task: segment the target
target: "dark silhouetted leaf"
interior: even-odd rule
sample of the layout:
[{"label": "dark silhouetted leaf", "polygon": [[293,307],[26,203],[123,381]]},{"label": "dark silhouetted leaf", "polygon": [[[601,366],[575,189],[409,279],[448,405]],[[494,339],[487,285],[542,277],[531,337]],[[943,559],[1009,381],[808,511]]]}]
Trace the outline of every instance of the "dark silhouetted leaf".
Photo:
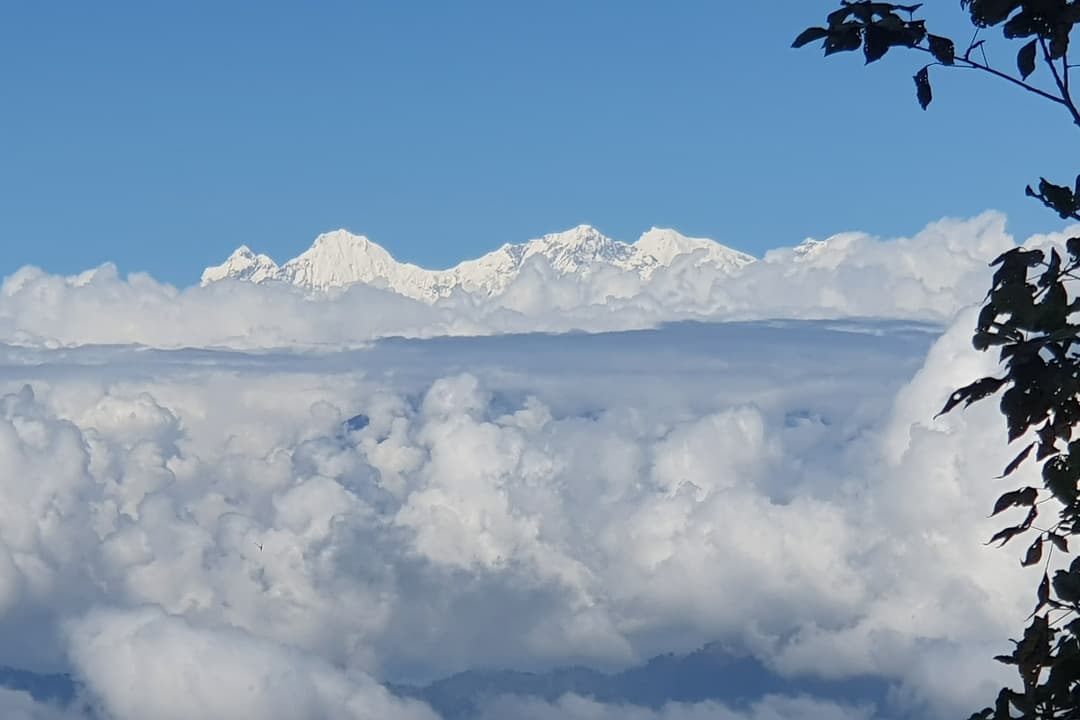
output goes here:
[{"label": "dark silhouetted leaf", "polygon": [[1012,539],[1016,536],[1025,532],[1025,528],[1021,525],[1003,529],[994,534],[986,544],[992,544],[996,542],[1000,542],[999,547],[1003,547]]},{"label": "dark silhouetted leaf", "polygon": [[826,20],[830,27],[831,28],[843,24],[853,12],[853,8],[849,5],[845,5],[845,6],[828,14]]},{"label": "dark silhouetted leaf", "polygon": [[972,23],[980,27],[988,27],[1004,22],[1019,4],[1018,0],[961,0],[961,5],[969,7]]},{"label": "dark silhouetted leaf", "polygon": [[1047,205],[1056,211],[1062,219],[1067,218],[1076,211],[1075,197],[1071,188],[1051,183],[1044,178],[1040,178],[1039,191]]},{"label": "dark silhouetted leaf", "polygon": [[1038,495],[1038,491],[1032,487],[1025,487],[1025,488],[1005,493],[1000,496],[996,502],[991,516],[994,516],[1011,507],[1018,506],[1032,506],[1036,502]]},{"label": "dark silhouetted leaf", "polygon": [[981,310],[977,322],[977,327],[979,331],[985,331],[991,327],[997,318],[999,314],[996,307],[992,302],[988,302]]},{"label": "dark silhouetted leaf", "polygon": [[1043,539],[1040,537],[1030,546],[1024,558],[1021,563],[1022,566],[1027,567],[1037,564],[1041,560],[1043,552]]},{"label": "dark silhouetted leaf", "polygon": [[1055,456],[1047,461],[1043,466],[1042,473],[1046,486],[1058,500],[1067,505],[1071,505],[1077,498],[1077,469],[1070,464],[1060,456]]},{"label": "dark silhouetted leaf", "polygon": [[1061,257],[1056,248],[1051,250],[1051,257],[1046,270],[1039,279],[1039,285],[1042,287],[1048,287],[1056,281],[1060,272],[1061,266]]},{"label": "dark silhouetted leaf", "polygon": [[[1014,472],[1030,454],[1036,443],[1032,442],[1017,455],[1006,467],[998,479],[1005,478]],[[1010,505],[1007,505],[999,509],[995,505],[995,510],[993,514],[997,514]],[[999,498],[998,503],[1004,498],[1012,493],[1007,493]]]},{"label": "dark silhouetted leaf", "polygon": [[1045,258],[1045,254],[1040,250],[1030,250],[1023,247],[1016,247],[1005,252],[996,257],[990,264],[991,267],[1000,265],[1004,265],[1010,262],[1018,262],[1025,266],[1033,267],[1043,262]]},{"label": "dark silhouetted leaf", "polygon": [[1017,56],[1017,66],[1022,78],[1025,79],[1033,73],[1035,68],[1036,54],[1036,40],[1032,40],[1020,49]]},{"label": "dark silhouetted leaf", "polygon": [[849,3],[852,14],[859,20],[864,23],[871,23],[875,10],[874,3],[863,0]]},{"label": "dark silhouetted leaf", "polygon": [[1050,589],[1050,582],[1048,574],[1045,572],[1037,590],[1037,603],[1036,612],[1041,608],[1046,605],[1049,599]]},{"label": "dark silhouetted leaf", "polygon": [[927,37],[931,52],[937,61],[947,65],[953,65],[955,62],[955,44],[951,39],[944,37],[930,34]]},{"label": "dark silhouetted leaf", "polygon": [[1063,58],[1067,54],[1069,43],[1069,34],[1070,26],[1065,24],[1059,24],[1055,29],[1050,39],[1049,48],[1049,55],[1052,60],[1057,60]]},{"label": "dark silhouetted leaf", "polygon": [[863,46],[866,65],[878,60],[886,54],[890,46],[890,38],[887,31],[874,25],[868,25],[864,31],[863,38]]},{"label": "dark silhouetted leaf", "polygon": [[1025,531],[1031,527],[1038,514],[1038,506],[1033,504],[1032,505],[1028,513],[1020,527]]},{"label": "dark silhouetted leaf", "polygon": [[1053,580],[1053,588],[1059,599],[1066,603],[1072,604],[1080,602],[1080,569],[1078,571],[1075,560],[1068,570],[1058,570],[1055,574]]},{"label": "dark silhouetted leaf", "polygon": [[1007,688],[1002,688],[996,700],[994,714],[994,720],[1011,720],[1012,716],[1010,710],[1010,706],[1012,699],[1012,691]]},{"label": "dark silhouetted leaf", "polygon": [[1026,12],[1021,12],[1009,20],[1003,28],[1003,33],[1006,38],[1014,39],[1015,38],[1028,37],[1038,32],[1039,28],[1039,21],[1033,14]]},{"label": "dark silhouetted leaf", "polygon": [[1080,237],[1071,237],[1066,240],[1066,248],[1073,260],[1080,260]]},{"label": "dark silhouetted leaf", "polygon": [[829,34],[824,43],[824,54],[827,56],[838,52],[851,51],[855,50],[861,46],[861,26],[857,24],[852,23],[835,30],[830,29]]},{"label": "dark silhouetted leaf", "polygon": [[1039,443],[1039,448],[1036,457],[1036,461],[1041,461],[1048,457],[1060,452],[1052,443]]},{"label": "dark silhouetted leaf", "polygon": [[948,413],[961,402],[965,402],[965,407],[996,392],[1007,382],[1009,378],[1000,378],[986,377],[957,390],[952,394],[941,411],[935,417]]},{"label": "dark silhouetted leaf", "polygon": [[792,48],[800,48],[811,42],[823,39],[830,34],[825,28],[811,27],[799,34],[792,44]]},{"label": "dark silhouetted leaf", "polygon": [[1068,544],[1067,537],[1052,532],[1047,535],[1048,538],[1056,548],[1062,552],[1067,553],[1068,551]]},{"label": "dark silhouetted leaf", "polygon": [[917,99],[922,109],[925,111],[932,100],[932,91],[929,79],[928,68],[924,67],[914,76],[914,80],[917,91]]},{"label": "dark silhouetted leaf", "polygon": [[983,332],[977,332],[973,337],[973,345],[976,350],[983,351],[994,345],[1007,345],[1015,341],[999,333]]}]

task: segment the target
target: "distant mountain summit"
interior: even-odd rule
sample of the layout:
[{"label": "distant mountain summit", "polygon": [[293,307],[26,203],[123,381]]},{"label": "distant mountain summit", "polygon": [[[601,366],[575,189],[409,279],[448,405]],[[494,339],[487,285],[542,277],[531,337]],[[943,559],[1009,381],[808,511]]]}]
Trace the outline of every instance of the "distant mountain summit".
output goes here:
[{"label": "distant mountain summit", "polygon": [[202,275],[202,285],[231,277],[256,282],[280,279],[281,270],[270,257],[262,254],[255,254],[247,245],[240,245],[223,264],[205,269]]},{"label": "distant mountain summit", "polygon": [[507,244],[492,252],[446,270],[431,270],[395,260],[387,250],[364,236],[352,234],[343,229],[319,235],[307,251],[279,266],[269,257],[241,245],[223,264],[207,268],[202,275],[202,285],[228,279],[255,282],[284,282],[315,292],[361,283],[385,288],[414,299],[433,302],[458,290],[487,296],[499,294],[519,275],[525,263],[535,256],[542,256],[559,275],[577,273],[597,264],[611,266],[647,279],[659,268],[669,266],[678,258],[696,253],[694,264],[707,264],[730,274],[755,261],[753,257],[707,239],[686,237],[671,229],[652,228],[633,244],[611,239],[589,225],[580,225],[565,232],[551,234],[519,244]]}]

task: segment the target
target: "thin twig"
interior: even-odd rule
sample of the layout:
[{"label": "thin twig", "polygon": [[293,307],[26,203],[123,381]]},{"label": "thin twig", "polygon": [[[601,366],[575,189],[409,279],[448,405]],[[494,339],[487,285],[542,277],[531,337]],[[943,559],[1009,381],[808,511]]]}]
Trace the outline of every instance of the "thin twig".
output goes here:
[{"label": "thin twig", "polygon": [[1068,62],[1068,51],[1066,50],[1062,57],[1063,72],[1064,80],[1064,87],[1066,96],[1069,97],[1070,66]]},{"label": "thin twig", "polygon": [[1080,125],[1080,114],[1071,99],[1066,82],[1062,77],[1052,58],[1045,39],[1040,37],[1038,40],[1044,56],[1045,61],[1050,68],[1056,84],[1061,94],[1061,100],[1072,116],[1075,124]]},{"label": "thin twig", "polygon": [[[991,74],[1018,86],[1028,91],[1058,104],[1067,105],[1066,101],[1061,97],[1052,94],[1029,84],[1008,74],[995,69],[987,64],[982,64],[964,57],[955,57],[954,64],[949,65],[939,62],[931,63],[931,65],[939,65],[945,67],[951,67],[980,70]],[[918,46],[911,46],[915,49],[932,54],[929,48]]]}]

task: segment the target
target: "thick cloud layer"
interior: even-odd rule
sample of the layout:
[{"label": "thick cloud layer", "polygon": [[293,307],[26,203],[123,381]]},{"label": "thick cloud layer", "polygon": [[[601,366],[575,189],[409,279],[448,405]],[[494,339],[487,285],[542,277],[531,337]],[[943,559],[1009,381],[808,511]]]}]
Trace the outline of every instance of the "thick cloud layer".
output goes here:
[{"label": "thick cloud layer", "polygon": [[[991,361],[969,349],[970,310],[939,340],[928,327],[896,322],[786,322],[678,325],[632,333],[384,341],[364,350],[301,354],[93,347],[59,350],[7,346],[0,372],[0,664],[75,675],[99,717],[434,717],[429,707],[391,697],[376,681],[419,682],[469,668],[543,668],[576,663],[612,669],[717,640],[790,676],[883,676],[896,686],[890,706],[874,709],[817,699],[771,698],[750,709],[677,704],[658,710],[606,707],[576,696],[552,703],[518,698],[496,700],[485,712],[500,718],[510,702],[517,717],[745,718],[950,716],[983,706],[1002,671],[989,659],[1028,613],[1030,579],[1009,553],[982,548],[995,523],[984,519],[1000,486],[989,480],[1009,458],[994,407],[977,407],[954,417],[930,421],[949,389],[987,369]],[[35,718],[62,711],[34,705]]]},{"label": "thick cloud layer", "polygon": [[[80,690],[74,700],[0,691],[4,717],[126,719],[151,717],[434,718],[433,708],[392,695],[384,683],[417,683],[475,668],[543,669],[575,664],[616,671],[663,652],[688,652],[714,640],[788,678],[883,678],[893,689],[880,707],[800,694],[763,697],[751,706],[713,701],[638,708],[571,695],[558,699],[491,697],[476,705],[480,717],[683,719],[954,717],[982,707],[1008,672],[990,659],[1030,612],[1032,578],[1010,553],[982,547],[998,522],[984,518],[1003,485],[991,480],[1012,456],[992,404],[931,421],[951,389],[993,370],[993,358],[973,352],[968,337],[987,280],[986,260],[1013,244],[997,214],[972,220],[936,222],[914,238],[884,242],[855,233],[769,255],[734,278],[712,278],[688,261],[657,273],[649,285],[607,268],[564,278],[535,263],[498,299],[458,295],[431,307],[364,286],[315,300],[283,287],[222,283],[179,291],[139,275],[122,280],[110,266],[70,279],[25,269],[6,279],[0,292],[0,613],[0,666],[72,675]],[[679,323],[627,333],[673,319],[785,318],[759,322]],[[502,335],[543,328],[592,330],[599,334]]]},{"label": "thick cloud layer", "polygon": [[76,670],[97,693],[108,716],[120,720],[158,719],[163,720],[228,720],[242,718],[331,720],[341,718],[391,718],[405,720],[435,720],[435,713],[418,703],[394,699],[371,679],[360,674],[348,675],[323,660],[232,628],[200,629],[178,618],[151,609],[138,611],[92,611],[71,625],[70,654]]},{"label": "thick cloud layer", "polygon": [[36,701],[28,692],[16,691],[0,688],[0,714],[7,720],[84,720],[88,717],[86,713],[75,708],[65,708],[58,705]]},{"label": "thick cloud layer", "polygon": [[600,331],[652,327],[667,320],[704,319],[887,317],[946,322],[962,307],[978,301],[985,291],[987,261],[1015,244],[1000,214],[989,212],[970,220],[941,220],[912,237],[884,241],[862,233],[846,233],[791,249],[774,251],[733,275],[700,263],[696,254],[684,256],[644,281],[634,272],[598,265],[578,274],[560,275],[540,257],[533,258],[514,282],[499,296],[484,298],[463,292],[432,306],[366,285],[313,298],[283,284],[257,285],[232,281],[178,290],[139,273],[123,278],[112,264],[72,277],[59,277],[26,267],[5,279],[0,290],[0,340],[21,345],[140,344],[159,347],[222,346],[241,348],[355,346],[374,338],[390,336],[482,335],[515,332],[583,330]]}]

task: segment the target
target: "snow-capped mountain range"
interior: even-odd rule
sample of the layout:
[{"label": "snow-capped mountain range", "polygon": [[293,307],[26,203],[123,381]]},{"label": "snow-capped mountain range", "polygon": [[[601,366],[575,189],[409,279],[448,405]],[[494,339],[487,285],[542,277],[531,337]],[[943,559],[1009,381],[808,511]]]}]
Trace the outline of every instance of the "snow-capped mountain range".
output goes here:
[{"label": "snow-capped mountain range", "polygon": [[315,292],[361,283],[382,287],[414,299],[433,302],[458,290],[489,296],[500,294],[516,278],[529,260],[539,255],[559,274],[586,273],[599,264],[635,273],[646,280],[660,267],[670,266],[677,258],[693,255],[692,264],[709,266],[730,275],[756,260],[752,257],[705,238],[690,238],[670,229],[652,228],[633,243],[625,243],[605,236],[591,226],[581,225],[565,232],[550,234],[523,243],[507,244],[492,252],[445,270],[431,270],[395,260],[388,251],[366,237],[339,230],[320,235],[307,251],[280,266],[267,255],[257,253],[242,245],[223,264],[207,268],[202,275],[202,285],[228,279],[244,280],[257,283],[284,282]]}]

